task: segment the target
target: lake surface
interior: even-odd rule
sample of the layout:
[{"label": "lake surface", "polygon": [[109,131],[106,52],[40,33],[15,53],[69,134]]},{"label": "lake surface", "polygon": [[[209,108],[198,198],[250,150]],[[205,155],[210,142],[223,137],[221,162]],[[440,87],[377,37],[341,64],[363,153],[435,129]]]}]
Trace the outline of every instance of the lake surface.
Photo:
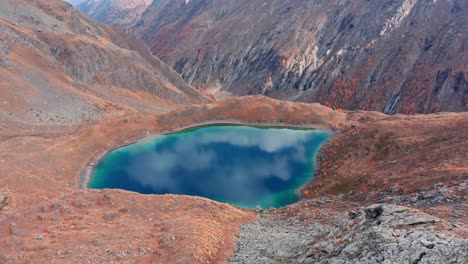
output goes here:
[{"label": "lake surface", "polygon": [[230,203],[245,208],[256,208],[281,207],[298,201],[297,189],[307,182],[313,177],[315,157],[321,146],[330,138],[330,134],[324,131],[283,128],[264,128],[245,126],[218,125],[190,129],[173,134],[157,136],[110,152],[97,164],[93,171],[89,187],[98,189],[109,188],[123,189],[145,194],[180,194],[205,197],[217,201]]}]

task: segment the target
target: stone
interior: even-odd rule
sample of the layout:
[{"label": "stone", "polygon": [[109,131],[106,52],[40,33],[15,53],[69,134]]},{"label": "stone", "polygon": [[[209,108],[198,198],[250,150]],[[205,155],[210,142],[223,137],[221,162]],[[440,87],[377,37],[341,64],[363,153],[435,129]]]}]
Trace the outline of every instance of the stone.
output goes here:
[{"label": "stone", "polygon": [[356,218],[360,215],[360,212],[359,211],[351,210],[353,211],[349,211],[348,214],[350,219],[353,220]]},{"label": "stone", "polygon": [[429,249],[433,249],[435,247],[435,243],[427,240],[425,239],[420,239],[420,241],[419,242],[425,247]]},{"label": "stone", "polygon": [[136,255],[136,254],[135,250],[131,249],[129,249],[125,252],[129,255],[133,255],[132,256]]},{"label": "stone", "polygon": [[11,223],[9,224],[10,228],[10,232],[12,236],[16,236],[20,234],[19,233],[16,223]]},{"label": "stone", "polygon": [[148,251],[144,248],[146,247],[139,247],[139,251],[141,255],[145,255],[147,252]]},{"label": "stone", "polygon": [[411,264],[415,264],[419,263],[422,259],[427,253],[424,251],[417,251],[413,253],[410,257],[409,263]]},{"label": "stone", "polygon": [[[0,206],[0,210],[1,210],[9,204],[8,196],[6,194],[2,194],[0,197],[1,198]],[[3,197],[2,199],[1,197],[2,195]]]},{"label": "stone", "polygon": [[383,208],[381,204],[375,204],[377,205],[372,205],[364,209],[365,215],[366,213],[366,219],[375,219],[380,216],[383,212]]}]

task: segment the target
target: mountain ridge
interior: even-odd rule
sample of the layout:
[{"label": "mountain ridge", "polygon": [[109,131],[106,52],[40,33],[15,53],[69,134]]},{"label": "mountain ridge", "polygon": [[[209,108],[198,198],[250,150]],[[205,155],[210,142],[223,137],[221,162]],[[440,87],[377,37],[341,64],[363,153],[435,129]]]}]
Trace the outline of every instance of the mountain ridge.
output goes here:
[{"label": "mountain ridge", "polygon": [[468,22],[465,15],[468,7],[458,0],[436,1],[402,0],[392,1],[333,1],[271,0],[263,2],[242,0],[236,1],[178,0],[174,1],[160,0],[152,3],[143,14],[139,22],[126,24],[145,40],[155,54],[181,74],[187,82],[200,89],[205,89],[219,96],[261,94],[279,99],[308,102],[318,102],[331,107],[358,110],[375,110],[390,114],[401,113],[405,114],[468,110],[467,56],[465,46],[467,42],[466,29]]}]

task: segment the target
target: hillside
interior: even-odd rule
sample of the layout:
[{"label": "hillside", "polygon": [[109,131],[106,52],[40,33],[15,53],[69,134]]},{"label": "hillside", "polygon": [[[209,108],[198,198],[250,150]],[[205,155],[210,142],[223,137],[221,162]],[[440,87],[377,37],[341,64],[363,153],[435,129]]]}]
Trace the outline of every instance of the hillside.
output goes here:
[{"label": "hillside", "polygon": [[154,54],[178,71],[187,82],[198,88],[207,90],[220,96],[258,94],[286,100],[321,103],[331,107],[349,109],[376,110],[391,114],[398,113],[410,114],[443,111],[468,111],[467,56],[466,50],[467,36],[467,4],[459,0],[427,1],[409,0],[359,1],[320,1],[286,0],[253,1],[162,0],[151,3],[140,22],[128,24],[147,42]]},{"label": "hillside", "polygon": [[0,118],[2,125],[8,122],[17,122],[25,124],[61,125],[72,124],[99,119],[103,117],[129,111],[152,113],[174,109],[177,105],[206,102],[210,101],[186,84],[177,73],[151,54],[146,46],[134,36],[108,26],[103,26],[87,18],[62,1],[11,1],[1,0],[0,5],[0,83],[1,91]]}]

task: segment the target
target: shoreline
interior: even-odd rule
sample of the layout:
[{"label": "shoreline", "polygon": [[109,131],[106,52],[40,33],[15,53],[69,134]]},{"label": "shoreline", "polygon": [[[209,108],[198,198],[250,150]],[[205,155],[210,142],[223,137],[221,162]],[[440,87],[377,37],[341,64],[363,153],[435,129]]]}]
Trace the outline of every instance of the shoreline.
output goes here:
[{"label": "shoreline", "polygon": [[[323,125],[311,124],[290,124],[282,122],[248,122],[237,120],[216,120],[210,121],[196,123],[171,129],[156,131],[138,139],[123,143],[109,149],[97,153],[90,157],[86,162],[80,173],[79,184],[78,189],[88,189],[94,167],[105,155],[114,150],[141,142],[158,135],[165,135],[180,132],[191,129],[201,128],[206,126],[225,125],[250,126],[280,128],[300,128],[314,130],[322,130],[330,133],[332,136],[337,133],[337,130]],[[299,191],[306,185],[311,183],[307,182],[295,191]],[[298,194],[300,200],[303,196]]]}]

